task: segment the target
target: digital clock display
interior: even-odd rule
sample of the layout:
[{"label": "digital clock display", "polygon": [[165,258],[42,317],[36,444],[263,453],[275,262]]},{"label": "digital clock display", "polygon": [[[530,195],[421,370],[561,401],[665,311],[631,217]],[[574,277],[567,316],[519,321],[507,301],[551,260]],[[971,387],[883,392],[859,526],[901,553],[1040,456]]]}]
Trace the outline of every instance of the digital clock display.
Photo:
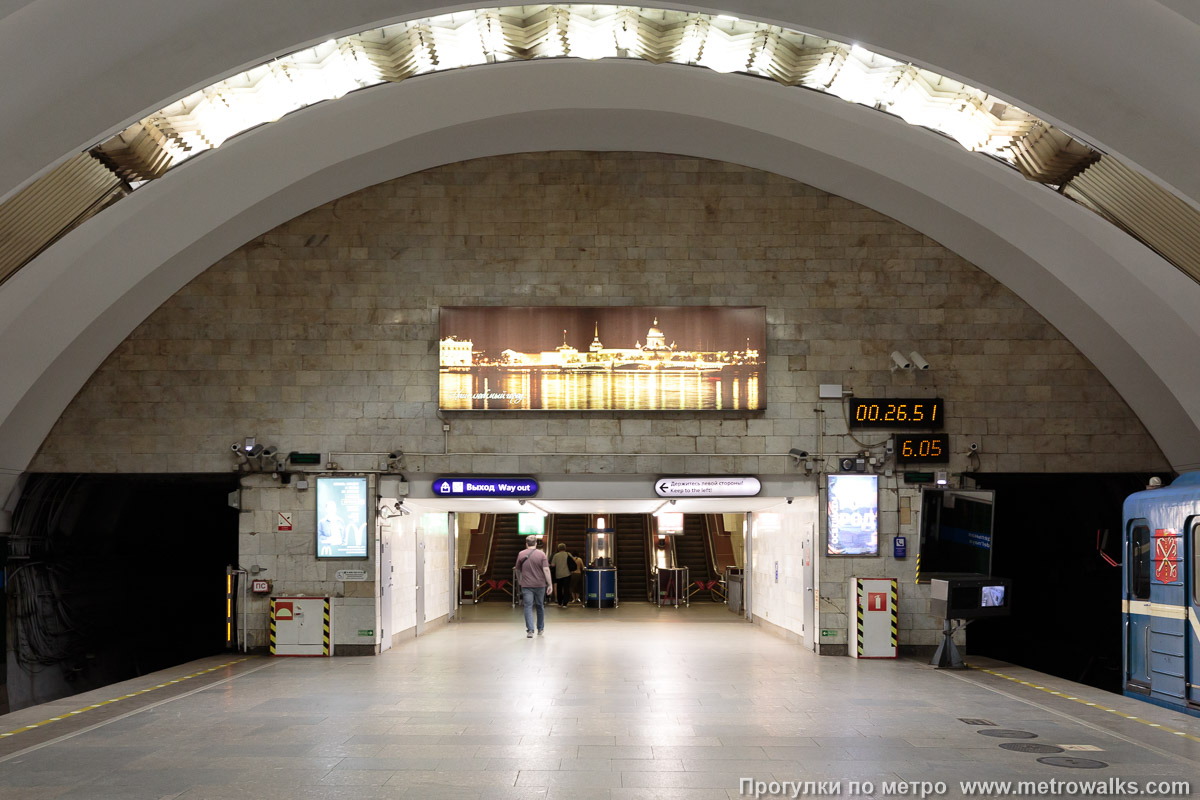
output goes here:
[{"label": "digital clock display", "polygon": [[950,454],[947,434],[894,434],[894,451],[897,464],[930,463],[944,463],[950,461]]},{"label": "digital clock display", "polygon": [[943,428],[943,406],[941,398],[905,399],[873,399],[851,398],[849,402],[848,417],[849,428]]}]

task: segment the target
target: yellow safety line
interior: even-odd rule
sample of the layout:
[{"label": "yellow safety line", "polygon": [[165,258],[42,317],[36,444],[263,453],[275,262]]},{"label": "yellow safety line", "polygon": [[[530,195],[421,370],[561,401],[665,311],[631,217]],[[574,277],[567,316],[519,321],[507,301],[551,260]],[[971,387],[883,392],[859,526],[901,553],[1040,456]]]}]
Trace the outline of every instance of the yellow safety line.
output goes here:
[{"label": "yellow safety line", "polygon": [[86,706],[80,709],[66,712],[61,715],[15,729],[11,731],[0,733],[0,737],[8,737],[77,715],[81,714],[87,711],[173,685],[189,679],[207,674],[228,666],[248,660],[248,656],[228,662],[194,673],[127,694]]},{"label": "yellow safety line", "polygon": [[1012,681],[1033,689],[1039,690],[1058,697],[1076,702],[1103,711],[1109,712],[1131,721],[1136,721],[1153,728],[1200,743],[1200,737],[1183,731],[1178,731],[1158,723],[1154,723],[1095,702],[1088,701],[1071,695],[989,669],[967,665],[969,668]]}]

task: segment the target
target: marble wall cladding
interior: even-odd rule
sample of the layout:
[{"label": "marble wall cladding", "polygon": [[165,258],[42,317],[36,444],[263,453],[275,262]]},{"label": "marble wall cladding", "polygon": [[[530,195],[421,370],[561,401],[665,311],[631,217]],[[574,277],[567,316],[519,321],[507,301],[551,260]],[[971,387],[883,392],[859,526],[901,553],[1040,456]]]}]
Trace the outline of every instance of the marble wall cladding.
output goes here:
[{"label": "marble wall cladding", "polygon": [[752,564],[750,578],[752,588],[751,607],[755,617],[787,631],[808,643],[816,633],[805,627],[804,604],[813,602],[813,597],[804,591],[803,541],[819,542],[815,532],[819,517],[818,500],[814,497],[800,497],[785,511],[756,514],[755,530],[752,542]]},{"label": "marble wall cladding", "polygon": [[[30,468],[39,471],[212,472],[233,468],[229,443],[251,434],[284,450],[370,452],[403,449],[406,472],[642,473],[689,472],[787,473],[789,448],[858,451],[836,402],[816,412],[818,383],[839,383],[860,397],[935,395],[945,398],[953,471],[1018,472],[1164,470],[1168,465],[1135,416],[1089,361],[1015,294],[938,243],[872,210],[791,180],[745,167],[663,154],[558,152],[503,156],[448,165],[370,187],[312,210],[250,241],[210,267],[151,314],[106,360],[63,414]],[[448,436],[437,413],[438,306],[466,304],[541,305],[765,305],[768,325],[766,410],[753,413],[542,413],[525,416],[450,414]],[[893,371],[890,351],[920,351],[933,367],[927,371]],[[978,461],[968,461],[966,442],[979,443]]]}]

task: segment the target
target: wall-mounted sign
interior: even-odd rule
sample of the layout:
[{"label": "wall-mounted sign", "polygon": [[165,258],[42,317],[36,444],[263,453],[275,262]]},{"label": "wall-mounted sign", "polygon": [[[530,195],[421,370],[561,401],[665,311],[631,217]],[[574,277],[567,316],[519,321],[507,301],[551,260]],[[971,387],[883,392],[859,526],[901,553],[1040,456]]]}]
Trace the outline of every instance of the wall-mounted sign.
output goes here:
[{"label": "wall-mounted sign", "polygon": [[431,490],[434,496],[445,497],[481,497],[504,498],[522,498],[536,496],[539,487],[537,481],[530,477],[505,477],[501,478],[489,477],[454,476],[437,478],[432,482]]},{"label": "wall-mounted sign", "polygon": [[939,429],[943,427],[943,401],[939,398],[903,399],[881,399],[849,398],[848,421],[850,428],[890,428]]},{"label": "wall-mounted sign", "polygon": [[277,519],[277,531],[283,532],[293,530],[292,521],[292,512],[278,512]]},{"label": "wall-mounted sign", "polygon": [[949,437],[945,434],[895,434],[893,447],[897,464],[932,463],[948,463],[950,459]]},{"label": "wall-mounted sign", "polygon": [[251,589],[252,593],[259,594],[268,594],[271,590],[269,580],[259,579],[252,580]]},{"label": "wall-mounted sign", "polygon": [[766,408],[766,320],[764,307],[704,306],[618,307],[474,307],[442,307],[439,312],[439,408],[446,410],[521,410],[754,411]]},{"label": "wall-mounted sign", "polygon": [[339,581],[357,582],[367,580],[367,572],[363,569],[344,569],[342,570],[337,570],[335,574],[335,579]]},{"label": "wall-mounted sign", "polygon": [[654,486],[656,494],[661,497],[745,497],[758,495],[761,490],[761,483],[757,477],[749,476],[714,476],[710,477],[665,477],[657,479]]},{"label": "wall-mounted sign", "polygon": [[366,559],[368,552],[368,525],[374,506],[368,503],[368,483],[366,477],[318,477],[317,482],[316,502],[317,510],[317,558],[349,558]]}]

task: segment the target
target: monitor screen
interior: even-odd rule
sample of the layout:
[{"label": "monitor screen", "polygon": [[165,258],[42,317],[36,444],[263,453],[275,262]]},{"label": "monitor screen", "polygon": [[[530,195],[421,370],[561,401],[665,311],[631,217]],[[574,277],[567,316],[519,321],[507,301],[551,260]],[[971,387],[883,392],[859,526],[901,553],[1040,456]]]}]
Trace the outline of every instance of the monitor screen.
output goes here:
[{"label": "monitor screen", "polygon": [[827,507],[827,554],[851,556],[878,556],[878,479],[877,475],[837,474],[828,476]]},{"label": "monitor screen", "polygon": [[518,522],[518,534],[523,537],[531,535],[539,536],[543,536],[545,532],[545,523],[546,515],[536,512],[519,512],[517,516]]},{"label": "monitor screen", "polygon": [[942,575],[954,575],[967,574],[990,575],[992,571],[993,525],[995,493],[988,490],[939,489],[927,488],[922,491],[919,550],[920,558],[920,577],[922,581]]},{"label": "monitor screen", "polygon": [[996,585],[994,586],[984,586],[981,590],[981,607],[1003,607],[1005,604],[1005,585]]},{"label": "monitor screen", "polygon": [[366,477],[318,477],[316,481],[317,520],[316,545],[317,559],[366,559],[368,554],[367,534],[368,510],[368,489]]}]

